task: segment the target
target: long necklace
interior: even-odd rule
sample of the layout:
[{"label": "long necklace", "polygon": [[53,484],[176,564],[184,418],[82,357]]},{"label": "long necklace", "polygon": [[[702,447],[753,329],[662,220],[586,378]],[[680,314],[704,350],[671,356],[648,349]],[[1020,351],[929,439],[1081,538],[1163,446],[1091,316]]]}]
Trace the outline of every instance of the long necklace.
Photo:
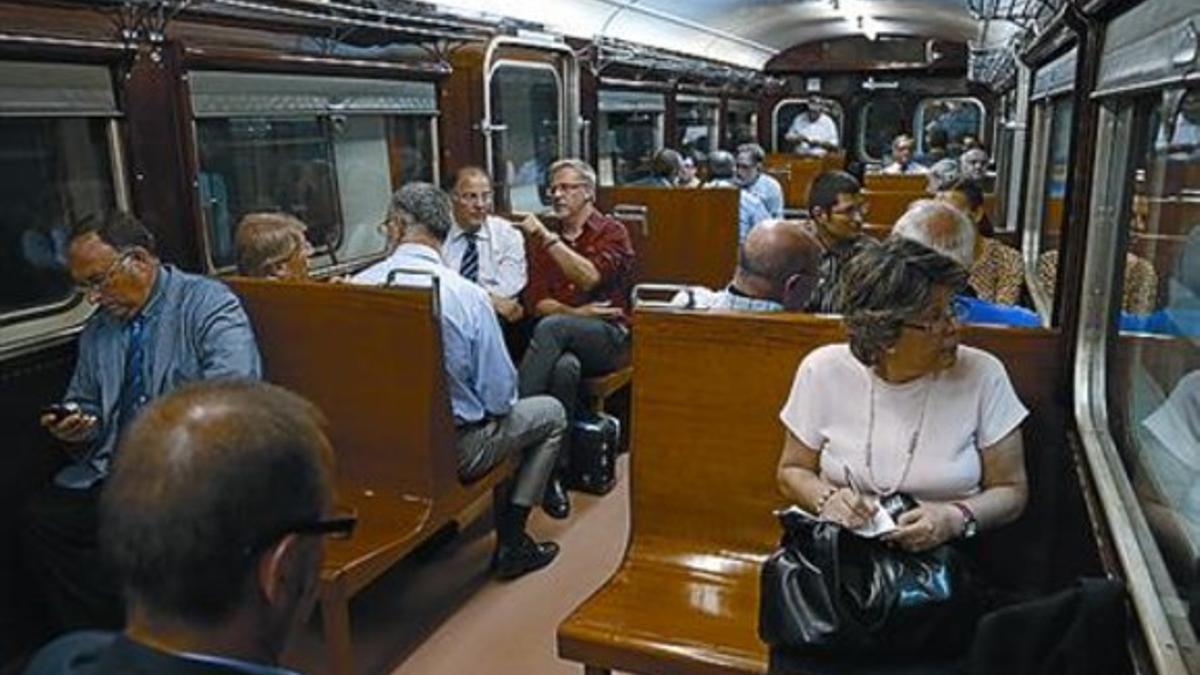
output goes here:
[{"label": "long necklace", "polygon": [[869,412],[867,434],[865,449],[865,462],[867,470],[867,478],[871,487],[878,496],[888,496],[898,491],[908,477],[915,455],[925,418],[928,405],[937,375],[935,374],[925,388],[924,397],[916,424],[910,436],[904,464],[900,477],[892,487],[887,489],[880,489],[875,473],[873,458],[873,436],[875,420],[875,375],[868,372],[869,384]]}]

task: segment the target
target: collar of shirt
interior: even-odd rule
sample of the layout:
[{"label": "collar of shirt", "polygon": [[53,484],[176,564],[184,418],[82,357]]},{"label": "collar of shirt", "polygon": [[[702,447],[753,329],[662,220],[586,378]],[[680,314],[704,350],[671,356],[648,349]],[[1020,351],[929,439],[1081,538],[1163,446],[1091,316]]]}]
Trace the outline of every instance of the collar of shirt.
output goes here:
[{"label": "collar of shirt", "polygon": [[404,243],[399,245],[389,258],[391,260],[412,259],[416,259],[436,265],[441,265],[442,261],[436,249],[425,244],[411,243]]},{"label": "collar of shirt", "polygon": [[731,283],[726,287],[725,291],[728,301],[728,305],[730,309],[745,311],[776,312],[780,312],[784,310],[784,306],[779,302],[767,299],[751,297],[740,291]]},{"label": "collar of shirt", "polygon": [[298,675],[293,671],[287,670],[279,667],[256,663],[243,661],[236,659],[211,655],[181,652],[177,656],[187,660],[216,666],[245,673],[249,675]]},{"label": "collar of shirt", "polygon": [[[489,227],[492,216],[490,214],[485,221],[474,233],[478,240],[490,240],[491,236],[491,228]],[[452,226],[448,236],[448,241],[453,240],[466,239],[467,233],[456,221]]]}]

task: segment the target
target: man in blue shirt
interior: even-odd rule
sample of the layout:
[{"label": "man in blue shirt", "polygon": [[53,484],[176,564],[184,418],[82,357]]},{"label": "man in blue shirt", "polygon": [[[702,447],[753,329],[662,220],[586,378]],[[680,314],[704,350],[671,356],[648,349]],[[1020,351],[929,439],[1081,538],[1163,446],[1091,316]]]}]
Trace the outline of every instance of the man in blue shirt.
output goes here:
[{"label": "man in blue shirt", "polygon": [[236,296],[222,283],[162,264],[156,256],[153,235],[130,214],[115,212],[102,219],[89,219],[76,228],[68,249],[68,268],[83,295],[100,308],[88,322],[80,338],[76,365],[60,412],[41,416],[40,423],[67,448],[70,460],[56,475],[51,485],[34,495],[28,505],[24,541],[30,564],[44,586],[50,610],[60,628],[118,626],[122,617],[117,588],[99,562],[96,538],[96,502],[121,435],[146,403],[191,381],[225,377],[260,377],[260,361],[251,326]]},{"label": "man in blue shirt", "polygon": [[333,511],[332,448],[322,429],[322,417],[312,404],[281,388],[249,380],[228,380],[188,385],[151,403],[122,438],[121,453],[100,503],[102,545],[122,585],[129,609],[123,632],[79,631],[59,638],[42,649],[31,662],[25,675],[226,675],[295,675],[275,665],[291,633],[308,617],[315,597],[323,555],[322,536],[350,535],[357,519]]},{"label": "man in blue shirt", "polygon": [[766,153],[760,145],[753,143],[738,146],[736,158],[736,171],[739,182],[743,189],[758,197],[773,218],[783,218],[784,202],[782,187],[776,179],[762,171]]},{"label": "man in blue shirt", "polygon": [[[487,292],[442,263],[441,249],[454,222],[449,198],[432,184],[410,182],[394,194],[388,223],[389,239],[395,247],[390,256],[353,277],[353,283],[385,285],[394,270],[405,271],[392,281],[401,285],[426,287],[436,277],[440,305],[445,369],[457,433],[459,476],[465,482],[481,477],[514,452],[524,454],[506,508],[496,516],[498,543],[493,560],[494,573],[501,579],[514,578],[548,565],[559,552],[554,542],[537,543],[524,531],[531,508],[542,502],[566,429],[565,411],[558,401],[546,395],[518,399],[517,374],[503,340],[502,333]],[[549,504],[543,506],[549,515],[565,517],[566,513]]]},{"label": "man in blue shirt", "polygon": [[[770,219],[771,215],[759,197],[749,191],[739,189],[739,245],[744,242],[751,229],[760,222]],[[738,189],[738,184],[734,181],[735,171],[735,159],[731,153],[720,149],[709,154],[709,172],[710,180],[705,184],[705,188],[718,188],[725,187]]]}]

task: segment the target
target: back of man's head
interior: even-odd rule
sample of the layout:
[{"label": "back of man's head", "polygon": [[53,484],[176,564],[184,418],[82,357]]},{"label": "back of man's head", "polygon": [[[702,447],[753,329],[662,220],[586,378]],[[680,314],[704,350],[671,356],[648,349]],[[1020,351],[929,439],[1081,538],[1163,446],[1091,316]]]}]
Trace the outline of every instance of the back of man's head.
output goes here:
[{"label": "back of man's head", "polygon": [[660,178],[673,182],[677,179],[679,173],[682,165],[682,156],[676,150],[669,148],[664,148],[657,151],[654,155],[651,162],[651,169],[654,176]]},{"label": "back of man's head", "polygon": [[248,214],[239,221],[235,235],[236,262],[239,274],[254,277],[269,277],[275,274],[276,267],[304,246],[306,225],[294,216],[280,212],[258,212]]},{"label": "back of man's head", "polygon": [[790,309],[797,310],[805,307],[815,286],[822,253],[822,247],[811,224],[799,221],[770,219],[760,222],[749,231],[739,251],[739,277],[749,276],[766,282],[771,291],[768,299],[780,302]]},{"label": "back of man's head", "polygon": [[892,228],[891,236],[915,241],[953,259],[969,270],[974,263],[976,228],[968,216],[950,204],[930,199],[924,199],[913,202]]},{"label": "back of man's head", "polygon": [[812,212],[816,206],[822,215],[828,215],[833,207],[838,203],[838,194],[856,195],[861,191],[861,186],[858,180],[852,175],[843,171],[830,171],[818,175],[813,181],[810,187],[808,197],[808,207]]},{"label": "back of man's head", "polygon": [[[101,500],[101,543],[123,582],[131,614],[198,627],[216,627],[243,611],[261,616],[262,631],[275,631],[290,624],[289,617],[274,614],[299,611],[292,604],[305,605],[303,597],[293,598],[294,603],[265,600],[258,572],[260,558],[291,534],[318,521],[331,504],[330,451],[318,410],[300,397],[270,384],[247,381],[211,381],[186,386],[150,404],[126,433]],[[320,565],[319,541],[313,541],[313,552],[290,569],[293,595],[311,594]],[[265,644],[282,643],[285,635],[259,635]]]},{"label": "back of man's head", "polygon": [[716,150],[708,154],[709,174],[710,179],[732,179],[735,172],[735,158],[733,154],[724,150]]},{"label": "back of man's head", "polygon": [[453,226],[453,210],[448,196],[441,190],[432,184],[423,182],[411,182],[403,186],[394,193],[391,204],[392,214],[402,213],[407,215],[410,221],[405,226],[422,229],[439,242],[444,242]]},{"label": "back of man's head", "polygon": [[961,174],[958,159],[947,158],[938,161],[929,167],[927,178],[927,192],[934,193],[946,189],[960,179]]},{"label": "back of man's head", "polygon": [[136,216],[129,212],[120,210],[110,210],[102,215],[92,214],[75,223],[72,228],[71,240],[94,233],[103,242],[118,251],[127,251],[136,248],[141,248],[152,254],[156,253],[156,243],[153,235]]}]

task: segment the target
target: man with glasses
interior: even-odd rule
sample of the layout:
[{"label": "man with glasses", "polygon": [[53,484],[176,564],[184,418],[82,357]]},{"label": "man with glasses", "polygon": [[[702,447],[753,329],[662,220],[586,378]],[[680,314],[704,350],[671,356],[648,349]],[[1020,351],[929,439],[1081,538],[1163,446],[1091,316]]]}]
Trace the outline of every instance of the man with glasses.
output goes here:
[{"label": "man with glasses", "polygon": [[746,190],[741,190],[735,179],[735,158],[730,152],[718,150],[709,154],[710,181],[705,184],[705,188],[729,188],[738,189],[739,199],[739,246],[743,243],[751,230],[757,224],[772,217],[760,198]]},{"label": "man with glasses", "polygon": [[841,277],[843,269],[851,258],[871,241],[862,233],[863,219],[867,210],[858,180],[848,173],[841,171],[821,173],[812,183],[808,197],[808,206],[811,220],[816,226],[817,236],[824,248],[820,268],[820,283],[813,293],[807,309],[816,313],[842,313]]},{"label": "man with glasses", "polygon": [[510,222],[493,214],[493,195],[491,179],[481,167],[467,166],[456,171],[451,192],[454,214],[454,223],[442,249],[442,256],[447,266],[457,271],[466,279],[477,284],[487,291],[496,313],[507,322],[514,323],[522,318],[523,312],[518,296],[526,283],[526,263],[523,237]]},{"label": "man with glasses", "polygon": [[782,186],[774,177],[767,174],[762,170],[766,154],[764,149],[756,143],[747,143],[738,147],[736,157],[736,175],[742,188],[760,199],[772,217],[783,218],[784,200]]},{"label": "man with glasses", "polygon": [[101,542],[122,584],[129,611],[123,633],[84,631],[63,636],[44,648],[30,664],[27,675],[181,673],[287,675],[276,665],[288,639],[306,620],[314,603],[323,555],[322,536],[349,536],[357,520],[353,514],[338,514],[333,501],[332,452],[319,411],[307,401],[276,386],[243,380],[199,383],[184,387],[151,403],[127,432],[100,505]]},{"label": "man with glasses", "polygon": [[[630,341],[629,297],[635,253],[624,225],[604,215],[595,207],[596,173],[587,163],[577,159],[563,159],[551,165],[549,195],[560,226],[557,232],[550,230],[532,214],[518,225],[532,242],[529,283],[524,294],[526,308],[539,319],[519,369],[521,396],[551,393],[566,409],[569,423],[577,420],[582,378],[615,371],[627,363]],[[566,500],[561,481],[557,476],[548,487],[555,501]]]},{"label": "man with glasses", "polygon": [[101,219],[90,218],[77,226],[68,248],[68,269],[85,298],[99,307],[80,336],[76,365],[62,404],[49,408],[39,421],[66,448],[69,459],[50,485],[34,495],[27,506],[24,541],[29,567],[43,587],[52,619],[59,629],[118,625],[122,616],[117,589],[100,562],[96,539],[96,504],[118,441],[144,405],[190,381],[227,377],[260,377],[260,359],[250,323],[237,298],[223,283],[162,264],[156,256],[153,236],[138,220],[128,213],[114,212]]}]

